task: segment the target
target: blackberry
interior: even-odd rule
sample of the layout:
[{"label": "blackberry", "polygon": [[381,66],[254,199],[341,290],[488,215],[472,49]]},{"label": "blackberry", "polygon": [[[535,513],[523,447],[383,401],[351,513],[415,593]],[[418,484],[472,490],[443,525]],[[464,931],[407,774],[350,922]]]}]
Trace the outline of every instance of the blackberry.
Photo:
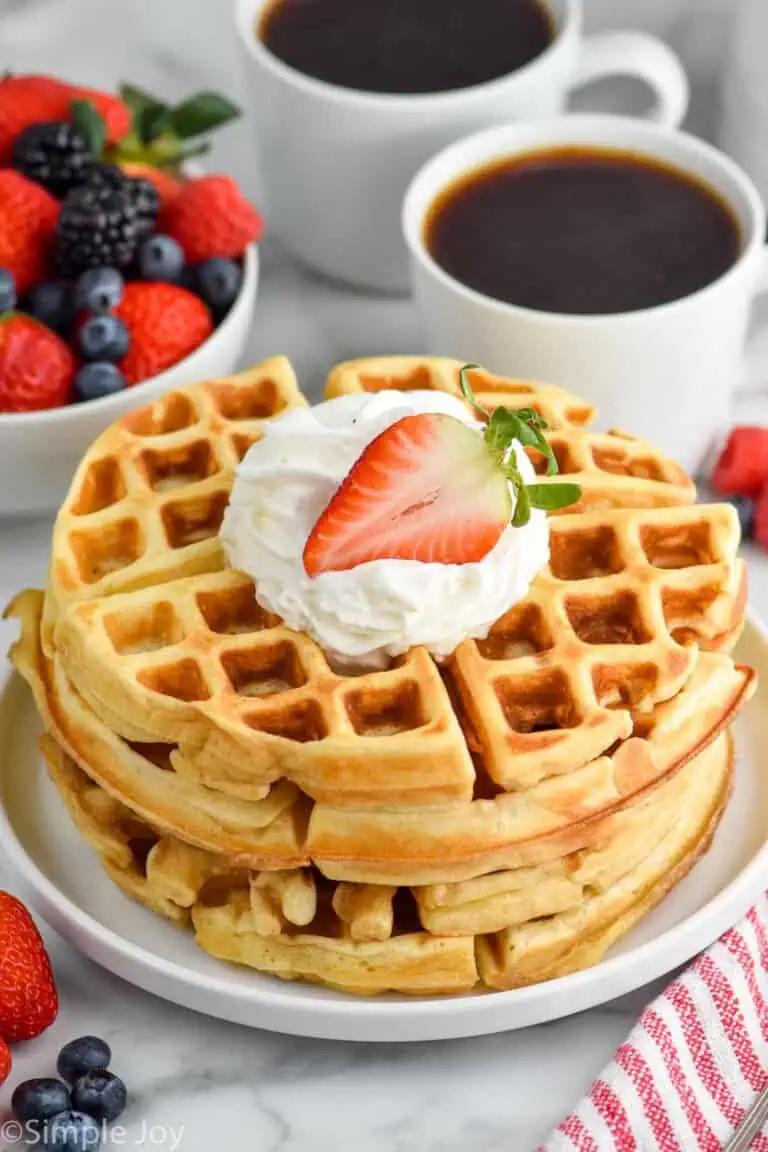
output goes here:
[{"label": "blackberry", "polygon": [[92,164],[85,179],[85,185],[90,188],[123,191],[127,196],[136,210],[137,221],[140,238],[148,235],[154,231],[160,205],[159,193],[150,180],[140,177],[130,177],[116,165],[105,163]]},{"label": "blackberry", "polygon": [[13,143],[12,158],[14,167],[28,178],[42,185],[57,197],[64,197],[70,189],[82,183],[85,174],[93,162],[93,155],[84,136],[69,123],[52,121],[32,124],[20,132]]},{"label": "blackberry", "polygon": [[65,278],[75,278],[89,268],[106,266],[124,270],[133,262],[140,236],[136,208],[125,191],[107,188],[78,187],[69,192],[63,203],[55,235],[55,259],[58,273]]}]

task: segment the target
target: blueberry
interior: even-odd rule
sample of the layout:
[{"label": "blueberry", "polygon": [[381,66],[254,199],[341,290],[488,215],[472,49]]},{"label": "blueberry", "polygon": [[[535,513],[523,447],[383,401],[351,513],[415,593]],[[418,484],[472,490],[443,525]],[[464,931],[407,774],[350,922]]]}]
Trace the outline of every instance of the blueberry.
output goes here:
[{"label": "blueberry", "polygon": [[117,317],[110,314],[93,316],[84,322],[78,333],[78,341],[83,357],[90,361],[106,361],[117,362],[125,356],[130,344],[130,333],[125,324]]},{"label": "blueberry", "polygon": [[212,258],[197,265],[196,278],[199,294],[217,316],[221,315],[232,305],[238,294],[242,280],[242,269],[235,260],[220,258]]},{"label": "blueberry", "polygon": [[65,1110],[52,1117],[42,1129],[42,1146],[49,1152],[96,1152],[101,1143],[101,1128],[94,1118],[78,1111]]},{"label": "blueberry", "polygon": [[95,1070],[78,1079],[72,1088],[72,1103],[74,1108],[85,1113],[100,1122],[111,1122],[117,1119],[125,1109],[127,1101],[127,1092],[123,1081],[111,1072],[104,1070]]},{"label": "blueberry", "polygon": [[736,510],[739,518],[743,539],[751,539],[753,535],[755,520],[755,515],[756,507],[755,502],[752,498],[745,496],[730,496],[725,498]]},{"label": "blueberry", "polygon": [[75,303],[77,309],[96,313],[107,312],[117,306],[122,299],[124,291],[124,279],[118,270],[111,267],[96,267],[84,272],[77,281],[75,287]]},{"label": "blueberry", "polygon": [[11,1106],[13,1113],[20,1123],[41,1122],[69,1109],[71,1104],[69,1087],[61,1081],[53,1078],[38,1078],[22,1082],[15,1089],[12,1097]]},{"label": "blueberry", "polygon": [[31,289],[26,299],[26,310],[43,324],[60,334],[66,333],[74,318],[74,302],[70,287],[65,283],[58,281],[41,282]]},{"label": "blueberry", "polygon": [[11,311],[15,308],[17,299],[15,279],[12,273],[4,267],[0,267],[0,313]]},{"label": "blueberry", "polygon": [[[79,1078],[94,1070],[107,1068],[111,1059],[111,1050],[106,1042],[96,1036],[84,1036],[73,1040],[63,1047],[59,1054],[57,1062],[57,1070],[64,1080],[71,1084]],[[111,370],[114,366],[107,366]]]},{"label": "blueberry", "polygon": [[177,241],[166,235],[156,234],[146,238],[139,251],[138,262],[140,275],[144,280],[177,283],[181,277],[184,266],[184,253]]},{"label": "blueberry", "polygon": [[[85,365],[79,369],[75,378],[75,388],[78,398],[84,401],[97,399],[120,392],[126,385],[125,378],[122,373],[114,364],[104,361],[96,361]],[[93,1067],[101,1067],[97,1062]],[[75,1071],[75,1076],[81,1074]]]}]

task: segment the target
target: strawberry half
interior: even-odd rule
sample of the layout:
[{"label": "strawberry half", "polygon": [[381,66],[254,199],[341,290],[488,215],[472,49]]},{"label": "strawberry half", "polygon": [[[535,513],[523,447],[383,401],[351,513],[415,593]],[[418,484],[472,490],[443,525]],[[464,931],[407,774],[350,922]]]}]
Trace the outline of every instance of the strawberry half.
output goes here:
[{"label": "strawberry half", "polygon": [[[329,571],[344,571],[374,560],[389,558],[447,564],[477,563],[492,550],[509,523],[519,527],[529,519],[531,507],[560,508],[578,500],[581,494],[577,484],[523,484],[511,446],[515,440],[545,454],[550,474],[556,471],[555,459],[541,432],[544,422],[531,410],[496,409],[492,415],[478,408],[489,419],[483,434],[450,415],[431,413],[412,415],[397,421],[371,442],[349,472],[310,532],[303,554],[304,567],[310,578]],[[466,370],[462,370],[462,386],[468,400],[477,408],[466,378]]]}]

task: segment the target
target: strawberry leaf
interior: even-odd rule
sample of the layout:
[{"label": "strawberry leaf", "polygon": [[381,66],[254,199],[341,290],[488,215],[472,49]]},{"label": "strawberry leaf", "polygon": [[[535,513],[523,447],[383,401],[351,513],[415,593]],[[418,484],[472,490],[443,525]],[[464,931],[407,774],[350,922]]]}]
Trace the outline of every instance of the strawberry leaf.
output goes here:
[{"label": "strawberry leaf", "polygon": [[171,130],[182,140],[194,138],[232,121],[241,115],[241,109],[219,94],[212,92],[200,92],[172,108],[167,114],[165,127]]},{"label": "strawberry leaf", "polygon": [[101,157],[106,139],[106,127],[103,118],[91,101],[80,99],[71,101],[71,120],[73,125],[86,141],[91,152],[96,157]]},{"label": "strawberry leaf", "polygon": [[182,163],[188,160],[203,156],[209,153],[211,149],[211,142],[205,141],[186,149],[182,150],[178,153],[177,163]]},{"label": "strawberry leaf", "polygon": [[120,87],[120,97],[132,112],[134,131],[139,141],[146,144],[156,137],[162,129],[161,124],[169,110],[169,106],[141,88],[131,85],[125,84]]},{"label": "strawberry leaf", "polygon": [[525,487],[531,506],[548,511],[556,511],[578,502],[582,494],[581,486],[573,483],[556,483],[552,484],[530,484]]}]

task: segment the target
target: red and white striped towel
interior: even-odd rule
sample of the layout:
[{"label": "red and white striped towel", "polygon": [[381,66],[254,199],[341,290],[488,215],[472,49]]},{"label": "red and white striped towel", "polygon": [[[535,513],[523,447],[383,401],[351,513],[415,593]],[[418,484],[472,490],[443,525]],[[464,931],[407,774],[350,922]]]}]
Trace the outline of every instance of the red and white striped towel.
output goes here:
[{"label": "red and white striped towel", "polygon": [[[758,1093],[768,1086],[768,892],[756,903],[744,920],[703,953],[646,1008],[632,1032],[586,1096],[536,1152],[718,1152],[742,1121]],[[768,1152],[767,1128],[752,1142],[752,1152]]]}]

